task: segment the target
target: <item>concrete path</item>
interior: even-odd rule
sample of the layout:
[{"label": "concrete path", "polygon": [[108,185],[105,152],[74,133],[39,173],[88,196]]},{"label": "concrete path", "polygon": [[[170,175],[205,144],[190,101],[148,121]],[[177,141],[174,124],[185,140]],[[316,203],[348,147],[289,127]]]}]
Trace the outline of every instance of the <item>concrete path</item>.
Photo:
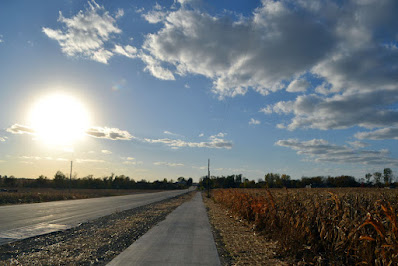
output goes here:
[{"label": "concrete path", "polygon": [[0,245],[17,240],[66,229],[76,226],[81,223],[117,212],[142,206],[176,196],[188,192],[188,190],[163,191],[165,192],[135,194],[123,196],[107,197],[77,200],[56,201],[52,202],[28,204],[0,206]]},{"label": "concrete path", "polygon": [[166,217],[166,219],[151,229],[128,248],[107,265],[193,265],[220,265],[220,262],[205,208],[201,197],[201,193],[197,193],[192,200],[183,204]]}]

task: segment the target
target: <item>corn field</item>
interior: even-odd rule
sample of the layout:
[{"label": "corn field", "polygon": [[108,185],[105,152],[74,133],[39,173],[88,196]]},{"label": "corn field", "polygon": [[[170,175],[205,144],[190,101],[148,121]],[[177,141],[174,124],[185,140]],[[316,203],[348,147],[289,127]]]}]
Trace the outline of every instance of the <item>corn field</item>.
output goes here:
[{"label": "corn field", "polygon": [[384,189],[348,188],[346,189],[273,189],[269,190],[259,189],[221,189],[213,191],[212,196],[215,202],[223,205],[236,216],[249,222],[255,231],[267,237],[277,241],[282,255],[293,257],[295,261],[321,265],[326,264],[373,265],[398,265],[398,225],[397,218],[398,198],[398,191]]}]

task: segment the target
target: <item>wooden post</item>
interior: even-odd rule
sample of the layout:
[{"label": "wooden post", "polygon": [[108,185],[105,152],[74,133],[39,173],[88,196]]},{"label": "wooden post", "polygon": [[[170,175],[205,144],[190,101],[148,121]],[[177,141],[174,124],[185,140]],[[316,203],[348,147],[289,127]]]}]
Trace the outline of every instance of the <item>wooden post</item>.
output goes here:
[{"label": "wooden post", "polygon": [[210,159],[208,159],[208,186],[207,197],[210,198]]},{"label": "wooden post", "polygon": [[71,181],[72,175],[72,169],[73,161],[71,161],[70,175],[69,190],[71,193],[71,185],[72,179]]}]

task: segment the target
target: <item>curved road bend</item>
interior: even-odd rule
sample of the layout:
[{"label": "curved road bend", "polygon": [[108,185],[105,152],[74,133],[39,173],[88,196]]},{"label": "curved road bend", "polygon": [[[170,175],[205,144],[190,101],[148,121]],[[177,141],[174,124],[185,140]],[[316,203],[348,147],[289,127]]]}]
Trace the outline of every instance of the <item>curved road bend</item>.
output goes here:
[{"label": "curved road bend", "polygon": [[190,191],[188,190],[177,190],[152,193],[145,193],[122,196],[106,197],[76,200],[57,201],[42,203],[0,206],[0,245],[17,240],[61,230],[67,229],[78,225],[81,223],[111,214],[117,211],[121,211],[138,207],[170,198]]}]

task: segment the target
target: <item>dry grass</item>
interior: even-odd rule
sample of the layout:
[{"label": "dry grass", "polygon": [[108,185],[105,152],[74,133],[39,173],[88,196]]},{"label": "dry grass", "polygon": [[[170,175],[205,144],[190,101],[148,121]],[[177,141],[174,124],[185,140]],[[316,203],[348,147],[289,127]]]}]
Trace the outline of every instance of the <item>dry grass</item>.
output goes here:
[{"label": "dry grass", "polygon": [[215,238],[222,265],[288,265],[286,262],[280,261],[277,257],[276,243],[267,239],[253,231],[249,224],[242,220],[233,216],[231,212],[220,204],[215,204],[214,201],[210,200],[206,197],[203,197],[206,206],[208,210],[209,219],[215,232]]},{"label": "dry grass", "polygon": [[253,229],[278,242],[281,254],[295,257],[296,262],[303,261],[307,263],[324,264],[355,264],[396,265],[398,261],[398,225],[397,221],[398,191],[381,189],[296,189],[288,190],[284,189],[264,190],[260,189],[246,190],[233,190],[217,190],[213,192],[214,201],[228,208],[234,215],[244,219],[252,224]]},{"label": "dry grass", "polygon": [[114,196],[142,193],[158,192],[162,190],[129,190],[119,189],[121,190],[113,189],[70,189],[72,190],[64,189],[40,188],[18,188],[18,192],[0,192],[0,205],[11,204],[34,203],[63,200],[93,198],[97,197]]}]

